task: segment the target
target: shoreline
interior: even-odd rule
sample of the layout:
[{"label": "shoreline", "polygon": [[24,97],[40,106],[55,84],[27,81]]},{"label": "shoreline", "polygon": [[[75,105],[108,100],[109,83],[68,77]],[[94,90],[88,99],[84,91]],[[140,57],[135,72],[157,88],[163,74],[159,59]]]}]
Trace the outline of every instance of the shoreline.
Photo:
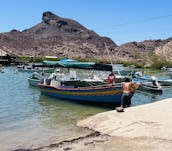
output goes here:
[{"label": "shoreline", "polygon": [[104,143],[110,141],[112,137],[108,135],[104,134],[100,134],[102,133],[95,131],[93,131],[89,134],[85,135],[71,139],[62,141],[55,143],[50,144],[50,145],[38,147],[39,148],[20,148],[13,151],[66,151],[70,150],[75,151],[83,150],[88,150],[92,149],[96,147],[100,148],[102,143]]},{"label": "shoreline", "polygon": [[172,145],[172,98],[167,99],[152,103],[133,107],[128,108],[127,107],[123,113],[119,113],[114,110],[96,114],[78,122],[77,126],[85,128],[92,130],[90,134],[69,140],[67,140],[46,146],[28,150],[26,148],[25,151],[69,151],[67,150],[74,151],[119,151],[129,151],[133,150],[146,151],[171,151]]}]

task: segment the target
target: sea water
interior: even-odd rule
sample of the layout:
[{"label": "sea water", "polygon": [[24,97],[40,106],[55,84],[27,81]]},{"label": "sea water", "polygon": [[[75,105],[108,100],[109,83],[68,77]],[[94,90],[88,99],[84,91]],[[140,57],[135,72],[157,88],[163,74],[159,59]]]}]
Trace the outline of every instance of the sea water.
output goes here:
[{"label": "sea water", "polygon": [[[90,131],[86,129],[80,128],[76,126],[77,121],[98,113],[110,110],[112,110],[112,108],[88,105],[89,104],[78,104],[75,102],[61,100],[43,95],[41,93],[39,89],[35,87],[29,86],[27,79],[31,73],[21,72],[16,73],[15,67],[7,67],[4,69],[5,73],[0,73],[0,150],[12,150],[24,148],[26,149],[49,145],[49,144],[61,141],[66,139],[70,139],[90,133]],[[165,89],[162,95],[156,95],[148,93],[136,93],[132,99],[132,106],[144,104],[154,102],[166,98],[172,97],[172,89]]]}]

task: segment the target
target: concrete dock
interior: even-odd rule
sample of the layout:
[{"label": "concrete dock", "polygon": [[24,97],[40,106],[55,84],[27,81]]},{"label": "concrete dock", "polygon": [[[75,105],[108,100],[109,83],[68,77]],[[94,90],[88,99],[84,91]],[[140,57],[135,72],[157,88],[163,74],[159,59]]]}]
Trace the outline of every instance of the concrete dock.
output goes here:
[{"label": "concrete dock", "polygon": [[[119,145],[124,146],[121,150],[168,150],[170,151],[172,147],[172,98],[168,99],[153,103],[134,107],[126,108],[124,112],[116,112],[116,110],[100,113],[94,116],[89,117],[86,119],[78,122],[77,125],[82,127],[86,127],[93,130],[100,132],[103,134],[108,134],[114,138],[107,146],[111,145],[120,149]],[[144,149],[144,146],[148,148]],[[112,148],[108,150],[113,150]]]}]

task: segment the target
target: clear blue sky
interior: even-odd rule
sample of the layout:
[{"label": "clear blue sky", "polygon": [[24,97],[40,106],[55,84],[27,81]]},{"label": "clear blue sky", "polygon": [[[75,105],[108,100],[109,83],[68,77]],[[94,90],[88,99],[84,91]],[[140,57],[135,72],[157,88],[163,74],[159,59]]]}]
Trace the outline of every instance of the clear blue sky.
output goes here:
[{"label": "clear blue sky", "polygon": [[119,45],[126,42],[135,41],[142,41],[148,39],[164,39],[172,36],[172,0],[0,0],[0,32],[7,32],[13,29],[22,30],[29,28],[41,22],[42,20],[42,13],[46,11],[50,11],[54,13],[59,16],[66,18],[70,18],[76,20],[89,29],[93,30],[102,36],[106,36],[111,38],[115,42]]}]

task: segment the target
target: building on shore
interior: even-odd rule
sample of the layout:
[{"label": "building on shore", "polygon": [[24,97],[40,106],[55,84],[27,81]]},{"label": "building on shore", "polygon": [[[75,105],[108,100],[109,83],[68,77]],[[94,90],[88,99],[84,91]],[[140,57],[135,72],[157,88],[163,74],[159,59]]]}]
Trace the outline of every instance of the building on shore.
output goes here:
[{"label": "building on shore", "polygon": [[1,49],[0,50],[0,64],[5,65],[9,65],[11,63],[11,59],[9,55],[6,53],[8,52],[6,52]]}]

